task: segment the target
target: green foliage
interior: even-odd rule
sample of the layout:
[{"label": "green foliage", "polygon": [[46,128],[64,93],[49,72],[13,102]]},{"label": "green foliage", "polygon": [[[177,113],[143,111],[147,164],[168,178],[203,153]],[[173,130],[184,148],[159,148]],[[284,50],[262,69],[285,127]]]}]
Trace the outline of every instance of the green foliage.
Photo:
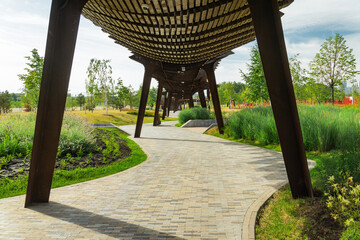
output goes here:
[{"label": "green foliage", "polygon": [[355,222],[348,227],[347,228],[343,233],[341,238],[339,239],[342,240],[356,240],[360,239],[360,221],[356,221],[358,222]]},{"label": "green foliage", "polygon": [[[338,149],[349,151],[355,149],[360,145],[360,128],[359,124],[360,118],[360,111],[356,109],[347,109],[338,107],[324,106],[299,106],[299,115],[304,141],[305,149],[309,151],[316,150],[323,152]],[[230,118],[228,122],[227,133],[231,136],[237,138],[243,138],[251,140],[256,140],[264,144],[276,144],[279,142],[271,107],[258,107],[260,108],[245,109],[234,114]]]},{"label": "green foliage", "polygon": [[23,81],[24,86],[25,100],[29,105],[32,108],[37,108],[38,103],[39,99],[40,86],[42,77],[44,58],[39,55],[37,49],[33,49],[31,52],[32,54],[33,55],[24,57],[29,61],[25,64],[29,67],[25,68],[26,73],[24,74],[19,74],[18,76],[21,81]]},{"label": "green foliage", "polygon": [[229,105],[230,109],[231,107],[231,103],[236,102],[242,102],[242,100],[240,97],[241,93],[243,92],[245,88],[245,84],[238,82],[224,82],[220,84],[218,88],[218,91],[220,102],[223,105]]},{"label": "green foliage", "polygon": [[279,140],[277,134],[274,118],[272,116],[272,112],[271,108],[265,107],[259,107],[255,108],[245,109],[234,114],[230,117],[227,124],[226,133],[235,138],[242,138],[250,140],[256,140],[263,144],[278,144]]},{"label": "green foliage", "polygon": [[248,74],[245,74],[241,69],[240,71],[246,84],[246,87],[249,89],[247,98],[251,101],[254,102],[264,102],[262,101],[268,102],[269,100],[269,96],[262,64],[259,50],[257,46],[255,46],[251,48],[250,57],[250,64],[247,64],[248,70]]},{"label": "green foliage", "polygon": [[154,107],[156,103],[157,93],[157,88],[153,87],[149,90],[149,91],[147,103],[147,106],[150,106],[152,108]]},{"label": "green foliage", "polygon": [[80,106],[80,109],[85,103],[85,96],[81,93],[77,95],[76,100],[78,106]]},{"label": "green foliage", "polygon": [[74,109],[77,105],[77,101],[76,97],[71,96],[71,95],[72,94],[68,93],[66,101],[66,109],[69,110],[73,111]]},{"label": "green foliage", "polygon": [[320,52],[316,54],[314,59],[310,64],[310,72],[314,79],[315,78],[317,83],[321,83],[325,84],[330,87],[332,95],[332,103],[334,104],[335,97],[334,90],[336,86],[342,85],[343,82],[350,80],[355,77],[358,73],[356,70],[356,63],[354,55],[352,53],[353,50],[348,48],[346,45],[346,41],[343,36],[337,33],[334,38],[330,37],[321,45]]},{"label": "green foliage", "polygon": [[87,70],[88,78],[86,82],[86,89],[90,97],[90,105],[93,106],[94,104],[94,99],[103,99],[105,104],[106,110],[108,110],[108,95],[112,87],[113,89],[112,68],[110,64],[110,60],[104,60],[106,59],[101,60],[95,59],[91,59]]},{"label": "green foliage", "polygon": [[337,182],[341,178],[340,173],[345,172],[349,173],[353,177],[356,182],[360,182],[360,164],[359,160],[360,158],[360,154],[359,150],[345,151],[337,150],[333,150],[329,152],[324,154],[319,158],[316,159],[317,164],[312,171],[313,180],[314,184],[321,189],[323,189],[327,181],[330,176],[335,176]]},{"label": "green foliage", "polygon": [[[86,181],[110,175],[127,169],[137,165],[146,160],[147,156],[137,144],[133,141],[127,138],[128,135],[116,129],[109,130],[114,131],[119,137],[125,140],[128,146],[131,150],[131,155],[127,158],[122,161],[118,162],[102,167],[96,167],[78,168],[71,170],[56,170],[53,177],[52,188],[54,188],[68,185]],[[28,180],[28,175],[14,179],[4,178],[0,179],[0,198],[2,198],[19,195],[25,193]],[[92,158],[91,153],[87,157]]]},{"label": "green foliage", "polygon": [[3,113],[7,113],[11,112],[11,108],[12,102],[11,95],[7,92],[9,91],[4,91],[6,92],[0,92],[0,114]]},{"label": "green foliage", "polygon": [[354,183],[353,178],[348,174],[350,173],[344,174],[340,173],[338,180],[333,176],[329,177],[328,182],[328,187],[326,192],[325,192],[327,206],[331,211],[331,216],[337,221],[347,227],[353,224],[357,221],[360,221],[360,185]]},{"label": "green foliage", "polygon": [[293,84],[295,95],[297,100],[301,101],[307,99],[309,95],[309,92],[307,88],[307,84],[309,80],[310,79],[306,76],[307,72],[306,70],[302,68],[301,63],[298,59],[299,55],[300,54],[295,55],[289,59],[289,65],[290,67]]},{"label": "green foliage", "polygon": [[110,89],[109,104],[111,105],[115,108],[120,110],[121,112],[121,108],[125,107],[127,98],[127,95],[129,91],[129,89],[123,85],[123,80],[122,82],[121,78],[118,78],[116,84],[117,85],[112,86],[111,91]]},{"label": "green foliage", "polygon": [[[21,154],[23,156],[30,158],[32,149],[32,143],[34,135],[35,121],[35,114],[28,114],[26,115],[13,115],[0,119],[0,156],[17,155]],[[93,129],[92,125],[75,115],[65,114],[59,144],[58,156],[62,157],[69,153],[73,156],[76,156],[80,149],[84,153],[92,152],[96,146],[94,138],[91,133]]]},{"label": "green foliage", "polygon": [[201,119],[212,119],[208,110],[203,108],[190,108],[192,109],[187,109],[183,110],[180,112],[178,117],[179,123],[183,124],[190,120]]}]

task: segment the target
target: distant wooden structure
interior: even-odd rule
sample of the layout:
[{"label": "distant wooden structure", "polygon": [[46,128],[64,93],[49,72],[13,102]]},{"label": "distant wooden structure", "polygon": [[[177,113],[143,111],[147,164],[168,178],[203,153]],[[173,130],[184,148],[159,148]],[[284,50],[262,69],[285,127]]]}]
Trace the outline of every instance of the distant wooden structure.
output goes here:
[{"label": "distant wooden structure", "polygon": [[299,121],[282,29],[280,9],[290,5],[293,0],[196,0],[192,1],[182,0],[167,1],[163,0],[53,0],[51,10],[44,66],[36,124],[28,187],[25,206],[38,202],[48,202],[66,99],[70,74],[80,18],[81,14],[98,26],[119,44],[126,47],[133,52],[132,59],[144,65],[145,71],[135,137],[140,137],[141,131],[151,79],[155,78],[159,83],[154,124],[158,125],[160,121],[159,113],[161,97],[166,90],[165,113],[169,107],[169,102],[176,102],[187,99],[192,106],[192,95],[198,91],[202,107],[207,107],[202,91],[210,89],[219,130],[223,130],[223,122],[214,71],[220,60],[230,54],[233,49],[257,39],[266,78],[287,172],[293,197],[313,196],[312,189]]}]

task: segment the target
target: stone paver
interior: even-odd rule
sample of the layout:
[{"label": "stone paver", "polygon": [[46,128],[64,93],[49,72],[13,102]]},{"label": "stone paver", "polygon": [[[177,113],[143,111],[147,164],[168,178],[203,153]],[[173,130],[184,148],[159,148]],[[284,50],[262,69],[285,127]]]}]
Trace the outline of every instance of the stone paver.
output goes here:
[{"label": "stone paver", "polygon": [[[27,209],[23,209],[24,195],[0,200],[0,239],[150,239],[240,239],[244,232],[249,232],[246,227],[242,233],[245,214],[256,201],[260,197],[284,183],[286,175],[281,154],[272,151],[231,142],[170,125],[175,123],[164,122],[161,126],[154,127],[150,124],[144,124],[141,138],[135,139],[151,157],[138,166],[117,174],[100,179],[51,190],[50,204],[40,204]],[[133,134],[135,126],[124,126],[120,128]]]}]

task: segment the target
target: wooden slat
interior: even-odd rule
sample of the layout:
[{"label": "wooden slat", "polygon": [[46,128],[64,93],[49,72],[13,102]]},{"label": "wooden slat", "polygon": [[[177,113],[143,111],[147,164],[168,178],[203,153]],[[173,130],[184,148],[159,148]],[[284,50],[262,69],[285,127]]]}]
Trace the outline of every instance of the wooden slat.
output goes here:
[{"label": "wooden slat", "polygon": [[[93,21],[95,25],[99,26],[116,42],[128,48],[134,52],[155,60],[178,64],[189,64],[208,60],[225,53],[254,39],[254,31],[251,20],[250,13],[246,0],[151,0],[89,0],[83,11],[83,15]],[[280,8],[288,6],[293,0],[278,0]],[[141,9],[144,3],[148,4],[149,10]]]}]

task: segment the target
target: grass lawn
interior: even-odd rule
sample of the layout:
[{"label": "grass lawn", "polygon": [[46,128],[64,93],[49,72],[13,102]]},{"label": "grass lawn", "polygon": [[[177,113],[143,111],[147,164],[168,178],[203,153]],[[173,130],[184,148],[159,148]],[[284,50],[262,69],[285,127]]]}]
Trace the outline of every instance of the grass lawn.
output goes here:
[{"label": "grass lawn", "polygon": [[[87,114],[83,111],[74,111],[68,112],[82,117],[88,120],[89,122],[94,123],[112,123],[117,126],[125,125],[129,125],[136,124],[137,119],[137,115],[129,114],[127,114],[127,111],[111,110],[108,111],[109,114],[107,116],[105,110],[96,110],[92,112],[87,111]],[[142,123],[152,123],[154,118],[152,117],[144,117],[144,122]],[[169,121],[178,120],[175,118],[167,117],[166,116],[165,121]]]}]

